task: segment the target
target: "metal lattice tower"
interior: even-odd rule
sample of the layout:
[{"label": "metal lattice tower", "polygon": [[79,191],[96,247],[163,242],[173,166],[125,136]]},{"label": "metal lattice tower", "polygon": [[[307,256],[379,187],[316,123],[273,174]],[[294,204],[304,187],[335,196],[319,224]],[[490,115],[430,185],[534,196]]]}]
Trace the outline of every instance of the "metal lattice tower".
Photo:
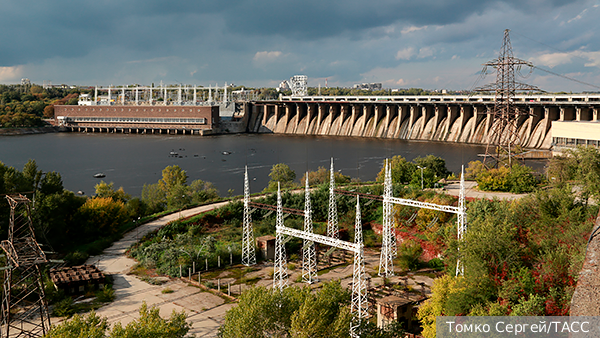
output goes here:
[{"label": "metal lattice tower", "polygon": [[247,166],[245,167],[244,190],[244,198],[243,221],[242,255],[242,264],[247,266],[256,265],[256,253],[254,243],[254,239],[251,215],[249,205],[249,198],[250,192],[248,174]]},{"label": "metal lattice tower", "polygon": [[382,246],[380,255],[379,276],[388,277],[394,276],[393,260],[397,251],[395,235],[391,225],[392,221],[391,216],[392,203],[389,201],[392,196],[391,171],[391,166],[386,159],[384,171],[385,175],[384,184],[383,218],[382,235]]},{"label": "metal lattice tower", "polygon": [[[310,284],[318,282],[317,275],[317,271],[316,250],[314,241],[304,239],[302,251],[303,253],[303,265],[302,278],[303,282]],[[304,232],[313,233],[312,212],[308,179],[308,172],[306,173],[305,194],[304,226]]]},{"label": "metal lattice tower", "polygon": [[[396,233],[393,227],[393,215],[394,211],[390,202],[387,209],[388,214],[387,215],[387,222],[389,223],[390,231],[390,236],[391,246],[393,258],[397,258],[397,246]],[[392,175],[391,163],[389,159],[388,159],[387,179],[385,180],[384,193],[385,196],[391,197],[393,196]]]},{"label": "metal lattice tower", "polygon": [[504,30],[504,38],[499,57],[484,64],[484,69],[483,73],[485,73],[488,67],[493,67],[496,71],[496,80],[494,84],[490,84],[477,89],[477,91],[495,91],[495,100],[494,109],[492,115],[492,123],[490,127],[486,149],[486,155],[484,159],[484,165],[489,157],[495,160],[494,167],[506,158],[510,167],[514,155],[515,147],[520,147],[522,143],[521,137],[518,133],[518,124],[523,115],[527,115],[530,113],[519,110],[515,103],[514,99],[516,92],[529,91],[539,91],[540,89],[534,86],[515,81],[515,72],[519,72],[523,66],[529,67],[533,70],[534,65],[530,62],[520,59],[514,57],[509,35],[509,29]]},{"label": "metal lattice tower", "polygon": [[335,190],[335,186],[334,169],[333,158],[331,158],[330,173],[329,199],[329,208],[328,217],[327,232],[327,236],[334,238],[339,238],[338,218],[337,209],[336,197]]},{"label": "metal lattice tower", "polygon": [[355,244],[359,250],[354,253],[353,273],[352,296],[351,313],[355,314],[350,330],[352,337],[358,337],[356,330],[360,325],[363,320],[367,318],[368,314],[367,285],[364,262],[364,249],[360,205],[359,196],[357,196],[355,227]]},{"label": "metal lattice tower", "polygon": [[[286,256],[284,242],[285,239],[283,234],[278,231],[276,232],[275,255],[274,270],[273,285],[273,289],[277,289],[281,292],[288,284],[288,278]],[[276,229],[284,226],[283,220],[282,201],[279,181],[278,183],[277,201],[276,224]]]},{"label": "metal lattice tower", "polygon": [[8,233],[8,240],[2,241],[0,245],[5,253],[7,265],[4,269],[4,280],[1,309],[1,338],[16,337],[41,337],[48,332],[50,325],[50,318],[44,292],[44,287],[40,265],[49,262],[36,241],[31,219],[31,213],[30,200],[22,195],[6,196],[10,207],[10,217]]},{"label": "metal lattice tower", "polygon": [[295,75],[289,79],[289,84],[292,91],[292,96],[306,96],[307,94],[307,81],[308,77],[305,75]]},{"label": "metal lattice tower", "polygon": [[467,230],[467,223],[465,205],[465,195],[464,172],[464,164],[461,169],[461,173],[460,188],[458,208],[459,211],[457,215],[457,238],[459,242],[458,253],[457,265],[456,272],[456,276],[464,276],[464,265],[460,258],[460,244],[463,240],[463,237]]}]

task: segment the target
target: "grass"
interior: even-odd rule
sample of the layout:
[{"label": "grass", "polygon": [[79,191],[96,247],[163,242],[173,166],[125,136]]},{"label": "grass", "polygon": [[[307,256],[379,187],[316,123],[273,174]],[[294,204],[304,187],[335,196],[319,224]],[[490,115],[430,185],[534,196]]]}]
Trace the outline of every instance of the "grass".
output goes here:
[{"label": "grass", "polygon": [[167,287],[168,288],[165,288],[162,290],[161,291],[162,294],[170,294],[174,292],[173,290]]}]

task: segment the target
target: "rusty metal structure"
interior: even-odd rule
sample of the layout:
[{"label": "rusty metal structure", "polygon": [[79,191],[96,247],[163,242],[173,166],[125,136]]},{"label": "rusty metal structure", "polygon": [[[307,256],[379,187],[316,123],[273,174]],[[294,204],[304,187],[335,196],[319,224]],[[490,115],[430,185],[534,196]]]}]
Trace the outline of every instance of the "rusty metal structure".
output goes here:
[{"label": "rusty metal structure", "polygon": [[486,151],[483,163],[489,166],[488,159],[494,159],[493,167],[502,162],[510,166],[516,150],[522,147],[523,141],[519,132],[519,122],[531,113],[518,107],[515,100],[517,92],[534,91],[541,91],[537,87],[516,81],[516,73],[520,73],[521,68],[528,67],[533,71],[534,65],[530,62],[514,57],[508,29],[506,29],[499,57],[484,64],[483,74],[487,73],[487,68],[492,66],[496,71],[496,82],[479,88],[476,91],[495,92],[492,124],[488,132]]},{"label": "rusty metal structure", "polygon": [[10,206],[10,216],[7,240],[3,240],[0,244],[4,252],[6,264],[4,268],[4,280],[2,293],[0,338],[40,337],[46,334],[50,327],[50,320],[48,308],[44,292],[44,285],[40,266],[49,262],[45,254],[40,247],[35,238],[31,217],[31,201],[23,195],[10,195],[6,197]]}]

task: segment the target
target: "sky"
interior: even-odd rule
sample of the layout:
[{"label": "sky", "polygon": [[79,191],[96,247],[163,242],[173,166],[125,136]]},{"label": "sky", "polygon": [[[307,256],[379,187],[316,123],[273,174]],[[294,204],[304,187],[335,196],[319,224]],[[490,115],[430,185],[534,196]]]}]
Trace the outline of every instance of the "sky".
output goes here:
[{"label": "sky", "polygon": [[169,84],[212,85],[230,83],[252,87],[273,87],[296,74],[308,75],[308,86],[349,87],[356,83],[381,82],[385,88],[410,88],[467,90],[493,82],[495,77],[492,71],[481,79],[482,64],[497,58],[501,49],[505,29],[509,29],[514,56],[533,63],[536,69],[522,68],[518,80],[551,92],[600,91],[600,1],[516,0],[497,1],[479,0],[362,0],[302,0],[221,1],[207,0],[166,1],[146,0],[31,0],[0,0],[0,84],[19,83],[22,77],[39,84],[49,80],[54,84],[88,85]]}]

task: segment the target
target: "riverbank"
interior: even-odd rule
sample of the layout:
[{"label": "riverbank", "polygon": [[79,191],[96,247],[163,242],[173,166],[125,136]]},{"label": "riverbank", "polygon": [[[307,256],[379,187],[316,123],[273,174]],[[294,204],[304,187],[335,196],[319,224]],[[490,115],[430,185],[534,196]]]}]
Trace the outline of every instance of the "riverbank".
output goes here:
[{"label": "riverbank", "polygon": [[5,136],[26,135],[37,134],[54,133],[59,132],[59,128],[52,126],[45,126],[43,127],[21,128],[0,128],[0,136]]}]

